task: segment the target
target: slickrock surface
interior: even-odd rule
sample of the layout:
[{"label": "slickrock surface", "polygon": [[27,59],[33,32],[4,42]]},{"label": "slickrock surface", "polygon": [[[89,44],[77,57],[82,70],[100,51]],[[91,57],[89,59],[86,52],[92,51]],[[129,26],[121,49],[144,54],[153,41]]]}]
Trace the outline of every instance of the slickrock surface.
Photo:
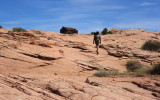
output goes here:
[{"label": "slickrock surface", "polygon": [[126,62],[131,59],[136,59],[146,66],[150,66],[160,61],[160,52],[152,52],[141,50],[141,46],[148,40],[156,40],[160,41],[160,32],[149,32],[142,29],[128,29],[124,30],[118,29],[114,29],[110,30],[115,34],[106,35],[102,35],[102,43],[99,50],[99,55],[96,55],[96,49],[94,44],[93,46],[93,36],[88,34],[73,35],[69,35],[61,34],[53,32],[45,31],[40,31],[39,34],[34,31],[29,30],[26,32],[14,32],[10,29],[0,29],[0,100],[160,100],[160,77],[142,77],[120,76],[96,77],[93,75],[96,71],[100,69],[109,70],[114,70],[122,72],[126,71]]}]

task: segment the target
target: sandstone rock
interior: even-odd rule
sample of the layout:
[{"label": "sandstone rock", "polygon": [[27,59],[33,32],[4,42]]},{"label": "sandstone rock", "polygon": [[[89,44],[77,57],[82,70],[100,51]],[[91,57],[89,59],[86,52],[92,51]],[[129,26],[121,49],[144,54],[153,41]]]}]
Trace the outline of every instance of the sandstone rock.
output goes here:
[{"label": "sandstone rock", "polygon": [[123,55],[123,53],[122,52],[118,52],[115,50],[108,50],[108,52],[107,50],[108,54],[116,57],[122,57]]},{"label": "sandstone rock", "polygon": [[103,49],[107,50],[111,49],[107,46],[102,44],[98,47],[100,48],[104,48]]},{"label": "sandstone rock", "polygon": [[0,75],[0,94],[1,92],[0,99],[3,100],[16,100],[20,99],[25,100],[44,100],[44,98],[47,98],[47,100],[66,100],[62,97],[58,97],[60,96],[53,95],[41,89],[42,88],[33,87],[30,85],[25,84],[16,80],[6,77],[2,75]]},{"label": "sandstone rock", "polygon": [[86,95],[84,92],[82,92],[81,88],[79,91],[78,89],[80,88],[77,88],[77,85],[72,84],[74,82],[71,82],[71,84],[67,82],[63,80],[55,80],[51,82],[47,85],[47,89],[48,89],[52,92],[62,96],[71,100],[91,100],[91,95],[90,97],[87,93]]},{"label": "sandstone rock", "polygon": [[39,45],[43,47],[47,47],[52,48],[49,44],[45,43],[39,43]]},{"label": "sandstone rock", "polygon": [[151,94],[156,97],[157,97],[157,99],[157,100],[159,100],[158,97],[159,99],[160,97],[160,93],[154,92]]},{"label": "sandstone rock", "polygon": [[136,81],[132,82],[132,83],[137,85],[137,86],[148,90],[154,92],[160,93],[160,88],[156,86],[155,87],[152,83],[148,82],[134,82]]},{"label": "sandstone rock", "polygon": [[73,46],[72,48],[76,48],[84,50],[87,50],[87,48],[82,45],[75,45],[77,46]]},{"label": "sandstone rock", "polygon": [[37,58],[43,60],[51,61],[52,60],[56,60],[62,58],[62,56],[60,55],[54,55],[53,53],[53,56],[51,52],[50,54],[48,53],[43,52],[43,53],[38,54],[34,54],[22,53],[23,54],[27,56],[34,57],[32,58]]},{"label": "sandstone rock", "polygon": [[[153,64],[159,61],[160,55],[159,53],[149,52],[145,52],[140,49],[142,45],[146,40],[153,39],[152,37],[160,38],[158,33],[146,32],[145,30],[137,29],[127,29],[123,30],[121,29],[115,30],[115,34],[103,35],[102,38],[102,46],[100,44],[99,55],[95,54],[96,49],[92,42],[94,38],[90,35],[82,34],[84,35],[64,35],[53,32],[45,31],[39,31],[44,34],[36,34],[28,30],[26,33],[11,32],[7,32],[10,30],[0,30],[0,46],[4,49],[0,49],[0,73],[3,77],[0,76],[0,100],[56,100],[142,100],[154,100],[159,99],[159,81],[158,77],[145,77],[141,78],[137,77],[131,77],[123,75],[123,77],[115,76],[101,77],[95,77],[93,76],[96,70],[103,69],[108,71],[109,73],[115,70],[119,70],[121,72],[125,72],[126,70],[125,64],[127,59],[130,57],[143,61],[143,63],[149,66]],[[19,41],[23,45],[17,46]],[[9,75],[13,75],[13,77],[6,77]],[[130,83],[133,81],[137,83],[134,84]],[[117,56],[123,60],[118,60]],[[16,45],[18,49],[14,49]],[[85,79],[89,77],[88,81]],[[33,43],[34,45],[28,44]],[[12,44],[14,44],[12,48]]]},{"label": "sandstone rock", "polygon": [[91,99],[93,100],[109,100],[105,97],[101,96],[96,96]]}]

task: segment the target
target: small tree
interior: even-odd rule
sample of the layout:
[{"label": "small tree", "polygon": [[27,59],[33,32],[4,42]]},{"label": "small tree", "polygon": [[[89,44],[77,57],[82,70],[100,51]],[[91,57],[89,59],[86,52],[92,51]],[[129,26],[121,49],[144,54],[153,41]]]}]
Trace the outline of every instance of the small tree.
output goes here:
[{"label": "small tree", "polygon": [[0,28],[3,28],[1,25]]},{"label": "small tree", "polygon": [[94,32],[89,33],[92,35],[93,35],[96,33]]},{"label": "small tree", "polygon": [[108,34],[108,29],[106,28],[104,28],[102,32],[103,36],[104,35]]}]

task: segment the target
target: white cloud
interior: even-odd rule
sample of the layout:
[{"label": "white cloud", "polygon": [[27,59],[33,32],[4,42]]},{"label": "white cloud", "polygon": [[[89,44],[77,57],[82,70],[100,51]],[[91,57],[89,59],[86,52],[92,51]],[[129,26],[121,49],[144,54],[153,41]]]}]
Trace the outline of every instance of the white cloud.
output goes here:
[{"label": "white cloud", "polygon": [[64,20],[65,21],[75,19],[79,20],[77,19],[82,19],[88,17],[90,15],[86,14],[75,14],[71,15],[68,15],[59,17],[59,20]]},{"label": "white cloud", "polygon": [[115,10],[126,9],[126,7],[117,5],[102,5],[94,7],[99,10]]},{"label": "white cloud", "polygon": [[144,3],[140,4],[140,6],[149,6],[156,5],[156,3],[150,2],[142,2]]},{"label": "white cloud", "polygon": [[79,10],[80,11],[93,11],[93,12],[97,11],[112,10],[122,9],[126,9],[126,7],[120,5],[107,3],[105,2],[110,1],[112,0],[68,0],[68,2],[76,6],[75,8]]},{"label": "white cloud", "polygon": [[104,1],[105,0],[68,0],[71,4],[75,5],[88,4],[93,4]]},{"label": "white cloud", "polygon": [[127,28],[139,28],[151,30],[158,31],[160,31],[160,19],[152,19],[148,20],[144,20],[142,21],[143,20],[131,22],[126,23],[122,23],[116,24],[113,26],[116,28],[126,29]]}]

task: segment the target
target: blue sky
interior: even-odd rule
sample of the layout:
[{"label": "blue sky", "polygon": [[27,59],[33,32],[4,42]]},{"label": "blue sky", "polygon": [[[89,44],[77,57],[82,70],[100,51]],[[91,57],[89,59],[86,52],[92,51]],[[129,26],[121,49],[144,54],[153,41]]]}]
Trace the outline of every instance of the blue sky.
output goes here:
[{"label": "blue sky", "polygon": [[64,26],[68,27],[72,27],[78,29],[80,34],[83,33],[89,33],[95,31],[99,31],[101,32],[105,27],[109,29],[114,28],[126,29],[129,28],[141,28],[145,29],[149,31],[160,32],[160,0],[0,0],[0,25],[6,28],[20,27],[31,30],[43,30],[57,32]]}]

